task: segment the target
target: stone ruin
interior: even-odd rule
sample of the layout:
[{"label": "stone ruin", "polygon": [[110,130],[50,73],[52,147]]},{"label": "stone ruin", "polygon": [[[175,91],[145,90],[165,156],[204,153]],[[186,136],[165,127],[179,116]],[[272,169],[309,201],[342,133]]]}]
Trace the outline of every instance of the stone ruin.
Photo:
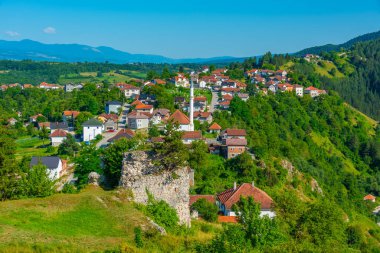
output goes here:
[{"label": "stone ruin", "polygon": [[163,200],[176,210],[181,224],[189,226],[191,221],[189,203],[189,192],[190,184],[194,181],[193,172],[189,167],[180,168],[175,171],[175,176],[170,172],[162,170],[162,168],[154,164],[155,157],[151,153],[143,151],[132,151],[124,154],[121,177],[119,184],[122,188],[130,189],[133,193],[134,201],[138,203],[147,204],[148,198],[147,191],[153,195],[156,200]]}]

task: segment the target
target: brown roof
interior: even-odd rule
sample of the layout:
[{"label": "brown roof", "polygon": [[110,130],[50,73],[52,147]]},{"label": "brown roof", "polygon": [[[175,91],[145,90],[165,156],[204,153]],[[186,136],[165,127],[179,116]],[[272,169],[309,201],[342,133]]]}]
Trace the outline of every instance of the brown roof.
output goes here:
[{"label": "brown roof", "polygon": [[245,146],[247,145],[247,141],[246,139],[232,138],[227,138],[229,139],[225,139],[225,145],[228,146]]},{"label": "brown roof", "polygon": [[228,136],[246,136],[246,130],[244,129],[226,129],[225,132]]},{"label": "brown roof", "polygon": [[202,137],[202,132],[200,131],[186,131],[188,132],[184,132],[182,136],[182,139],[201,139]]},{"label": "brown roof", "polygon": [[152,117],[153,116],[148,113],[133,111],[127,115],[127,118],[136,119],[148,119]]},{"label": "brown roof", "polygon": [[199,117],[203,118],[207,118],[212,115],[211,114],[210,112],[203,112],[197,111],[193,113],[193,117],[195,118]]},{"label": "brown roof", "polygon": [[110,114],[102,113],[102,114],[98,116],[101,117],[102,117],[108,120],[111,119],[116,122],[117,120],[118,122],[118,115],[114,114]]},{"label": "brown roof", "polygon": [[42,122],[38,123],[38,125],[40,128],[45,127],[46,128],[50,128],[50,122]]},{"label": "brown roof", "polygon": [[198,96],[200,97],[196,97],[195,96],[194,101],[206,102],[207,100],[207,98],[203,96]]},{"label": "brown roof", "polygon": [[223,96],[223,99],[226,100],[232,100],[233,98],[231,95],[227,94]]},{"label": "brown roof", "polygon": [[253,197],[254,201],[261,204],[261,209],[269,209],[272,207],[273,201],[271,197],[266,193],[260,189],[256,187],[252,186],[253,185],[248,183],[244,183],[241,185],[237,186],[235,190],[231,188],[217,195],[217,200],[218,200],[223,204],[224,204],[227,209],[231,209],[233,205],[237,203],[240,199],[240,197]]},{"label": "brown roof", "polygon": [[209,130],[221,130],[221,126],[215,122],[209,127]]},{"label": "brown roof", "polygon": [[139,105],[136,105],[135,109],[138,110],[149,109],[149,110],[153,108],[153,106],[151,105],[141,104],[137,104]]},{"label": "brown roof", "polygon": [[66,137],[67,135],[66,131],[65,131],[61,129],[58,129],[54,131],[54,132],[50,134],[50,137]]},{"label": "brown roof", "polygon": [[177,110],[169,117],[169,121],[171,120],[176,123],[178,123],[182,125],[186,125],[190,124],[190,120],[189,119],[185,114],[178,110]]},{"label": "brown roof", "polygon": [[75,111],[67,110],[69,111],[65,111],[62,113],[66,116],[73,116],[71,117],[76,118],[80,113],[79,111]]},{"label": "brown roof", "polygon": [[223,223],[237,223],[238,221],[236,216],[218,216],[218,222]]},{"label": "brown roof", "polygon": [[213,204],[217,203],[215,201],[215,196],[213,195],[190,195],[189,204],[190,206],[198,200],[200,199],[204,199],[209,202]]},{"label": "brown roof", "polygon": [[129,139],[134,137],[135,135],[134,131],[133,131],[130,129],[121,129],[116,135],[108,140],[108,142],[112,142],[118,140],[122,138],[126,138]]}]

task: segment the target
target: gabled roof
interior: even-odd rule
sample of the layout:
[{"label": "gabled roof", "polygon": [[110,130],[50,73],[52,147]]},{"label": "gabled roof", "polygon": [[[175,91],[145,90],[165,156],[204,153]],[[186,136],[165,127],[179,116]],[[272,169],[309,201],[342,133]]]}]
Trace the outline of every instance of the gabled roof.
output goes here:
[{"label": "gabled roof", "polygon": [[54,169],[58,168],[59,163],[60,159],[59,157],[55,156],[43,156],[41,157],[33,156],[31,161],[30,163],[30,167],[36,165],[41,162],[44,165],[49,169]]},{"label": "gabled roof", "polygon": [[217,200],[218,200],[223,204],[225,205],[226,209],[231,209],[233,205],[237,203],[240,199],[240,197],[253,197],[254,201],[261,204],[261,209],[269,209],[272,207],[273,201],[271,197],[266,193],[257,187],[256,187],[251,184],[247,183],[243,183],[243,184],[236,187],[236,189],[232,188],[228,189],[225,191],[217,195]]},{"label": "gabled roof", "polygon": [[205,102],[207,101],[207,98],[203,96],[197,96],[199,97],[195,97],[194,100],[194,101]]},{"label": "gabled roof", "polygon": [[135,135],[134,131],[133,131],[130,129],[121,129],[116,135],[108,140],[108,142],[113,142],[122,138],[130,139],[134,137]]},{"label": "gabled roof", "polygon": [[136,106],[144,103],[142,103],[142,102],[136,99],[136,100],[131,103],[131,106]]},{"label": "gabled roof", "polygon": [[96,119],[93,118],[83,123],[82,126],[89,127],[94,126],[99,127],[97,126],[102,126],[103,124],[99,121]]},{"label": "gabled roof", "polygon": [[149,110],[153,108],[153,106],[151,105],[141,104],[137,104],[139,105],[136,105],[135,109],[138,110]]},{"label": "gabled roof", "polygon": [[58,129],[54,131],[50,134],[50,137],[65,137],[67,136],[67,132],[61,129]]},{"label": "gabled roof", "polygon": [[223,99],[226,100],[232,100],[233,98],[231,95],[227,94],[225,95],[223,95]]},{"label": "gabled roof", "polygon": [[221,223],[237,223],[238,221],[236,216],[218,216],[218,222]]},{"label": "gabled roof", "polygon": [[177,110],[169,117],[169,121],[171,121],[171,119],[174,123],[178,123],[182,125],[186,125],[190,124],[190,120],[189,119],[185,114],[178,110]]},{"label": "gabled roof", "polygon": [[68,123],[66,122],[50,122],[50,127],[52,130],[57,129],[68,129]]},{"label": "gabled roof", "polygon": [[159,109],[157,109],[153,111],[153,115],[155,115],[159,114],[163,116],[169,115],[170,114],[170,110],[169,109],[161,108]]},{"label": "gabled roof", "polygon": [[211,112],[203,112],[197,111],[193,113],[193,117],[196,118],[207,118],[211,116]]},{"label": "gabled roof", "polygon": [[376,198],[376,197],[370,194],[366,195],[363,199],[364,200],[375,200]]},{"label": "gabled roof", "polygon": [[229,129],[229,128],[225,130],[225,133],[229,136],[246,136],[246,130],[244,129]]},{"label": "gabled roof", "polygon": [[200,131],[186,131],[188,132],[184,132],[182,136],[182,139],[201,139],[202,137],[202,132]]},{"label": "gabled roof", "polygon": [[130,119],[150,119],[151,117],[152,116],[148,113],[133,111],[127,115],[127,118]]},{"label": "gabled roof", "polygon": [[247,141],[244,137],[244,139],[236,138],[226,138],[228,139],[224,139],[223,141],[226,146],[245,146],[247,145]]},{"label": "gabled roof", "polygon": [[209,130],[221,130],[222,129],[220,125],[215,122],[209,127]]},{"label": "gabled roof", "polygon": [[78,111],[74,111],[68,110],[63,112],[64,116],[68,117],[69,116],[75,118],[81,113]]}]

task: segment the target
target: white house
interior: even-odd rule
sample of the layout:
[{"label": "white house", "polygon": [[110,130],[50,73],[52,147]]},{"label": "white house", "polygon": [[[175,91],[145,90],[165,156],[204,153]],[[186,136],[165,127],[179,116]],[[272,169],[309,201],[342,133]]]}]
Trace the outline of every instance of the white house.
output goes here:
[{"label": "white house", "polygon": [[191,128],[190,124],[190,120],[185,114],[178,110],[177,110],[169,117],[169,121],[171,121],[174,123],[178,123],[179,125],[179,129],[177,130],[184,131],[192,131]]},{"label": "white house", "polygon": [[261,207],[260,214],[261,217],[265,216],[269,216],[270,219],[276,216],[276,215],[272,208],[273,206],[273,201],[271,197],[267,193],[260,189],[254,186],[254,183],[250,184],[248,183],[244,183],[238,186],[234,182],[234,187],[227,190],[223,192],[218,194],[216,198],[220,213],[221,212],[226,216],[236,216],[236,212],[232,211],[232,206],[240,201],[240,197],[248,198],[246,197],[253,197],[254,201],[260,204]]},{"label": "white house", "polygon": [[54,131],[50,134],[51,144],[53,146],[59,146],[67,137],[67,132],[65,130],[61,129],[58,129]]},{"label": "white house", "polygon": [[118,101],[110,101],[106,103],[105,110],[106,114],[117,113],[119,112],[119,108],[123,107],[122,106],[122,103]]},{"label": "white house", "polygon": [[304,90],[304,94],[307,94],[314,98],[315,97],[316,97],[322,94],[326,94],[326,91],[324,90],[319,90],[319,89],[312,86],[310,86]]},{"label": "white house", "polygon": [[91,119],[83,123],[83,140],[84,142],[88,142],[96,138],[97,135],[101,135],[104,130],[104,128],[103,124],[99,121],[95,119]]},{"label": "white house", "polygon": [[295,91],[296,95],[302,97],[304,92],[304,90],[303,86],[296,84],[295,83],[293,90]]},{"label": "white house", "polygon": [[148,113],[133,111],[127,115],[128,128],[136,130],[137,129],[145,129],[149,127],[150,118],[151,118],[150,114]]},{"label": "white house", "polygon": [[33,156],[30,165],[31,168],[36,165],[40,163],[48,168],[47,169],[48,175],[50,180],[54,180],[58,179],[61,175],[63,170],[63,165],[62,161],[59,157],[55,156],[47,156],[41,157]]},{"label": "white house", "polygon": [[190,144],[194,141],[203,139],[202,138],[202,132],[200,131],[187,131],[189,132],[184,132],[182,136],[182,142],[185,144]]}]

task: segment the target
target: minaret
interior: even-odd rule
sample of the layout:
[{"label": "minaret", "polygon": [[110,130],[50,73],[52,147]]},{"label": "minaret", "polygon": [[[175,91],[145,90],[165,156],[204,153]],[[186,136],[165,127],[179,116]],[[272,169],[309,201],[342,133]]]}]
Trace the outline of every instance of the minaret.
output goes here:
[{"label": "minaret", "polygon": [[191,76],[190,93],[190,111],[189,109],[190,122],[189,131],[194,131],[194,123],[193,119],[194,109],[194,93],[193,80]]}]

